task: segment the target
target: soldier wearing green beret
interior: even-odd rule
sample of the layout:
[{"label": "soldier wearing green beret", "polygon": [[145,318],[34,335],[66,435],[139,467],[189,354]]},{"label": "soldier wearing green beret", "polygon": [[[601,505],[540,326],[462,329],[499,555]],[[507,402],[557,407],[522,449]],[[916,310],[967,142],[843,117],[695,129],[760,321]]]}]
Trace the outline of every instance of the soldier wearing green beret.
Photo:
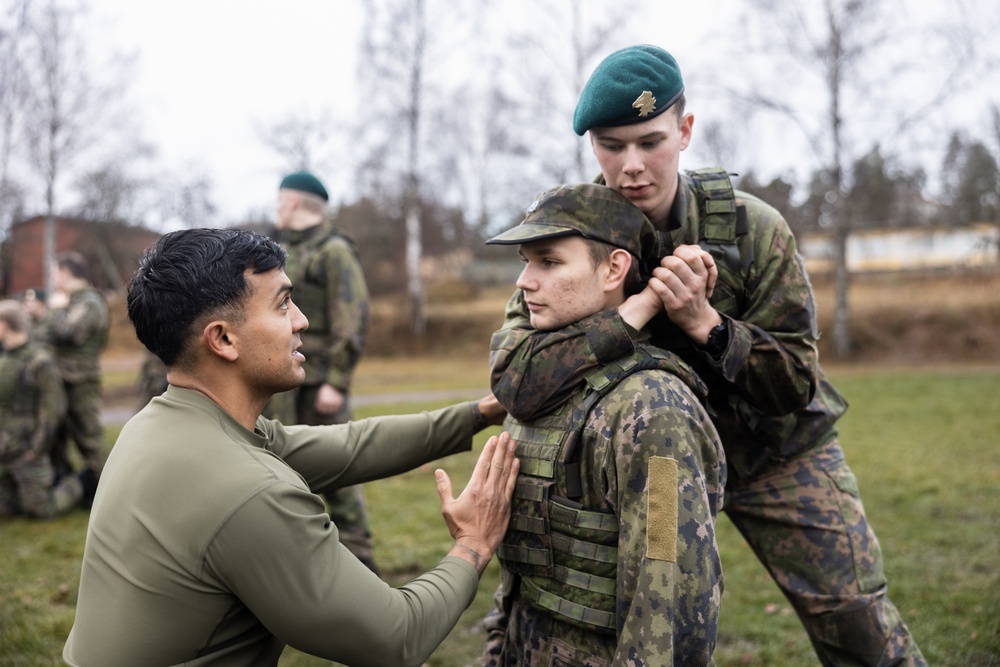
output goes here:
[{"label": "soldier wearing green beret", "polygon": [[[513,518],[499,550],[502,586],[499,604],[509,621],[492,628],[484,653],[485,664],[522,666],[631,664],[692,666],[712,664],[722,587],[721,568],[715,538],[715,517],[721,504],[726,472],[721,441],[702,404],[706,387],[689,366],[674,354],[648,345],[648,336],[638,335],[634,350],[600,365],[574,395],[529,420],[506,420],[521,466],[512,506]],[[639,255],[656,239],[652,224],[625,197],[600,184],[565,185],[546,192],[533,204],[522,223],[486,243],[517,244],[525,266],[517,282],[534,329],[558,336],[565,327],[621,303],[626,296],[645,290],[644,299],[655,307],[661,303],[640,272]],[[517,356],[520,349],[496,346],[495,357]],[[517,344],[530,346],[532,338],[522,337]],[[496,335],[506,341],[506,330]]]},{"label": "soldier wearing green beret", "polygon": [[48,518],[68,512],[79,505],[84,492],[83,482],[76,475],[65,475],[55,484],[50,452],[66,412],[66,396],[57,364],[50,351],[30,337],[30,318],[25,305],[13,300],[0,301],[0,394],[0,493],[0,516],[24,515],[35,518]]},{"label": "soldier wearing green beret", "polygon": [[684,84],[676,60],[661,48],[642,44],[617,51],[600,63],[583,89],[572,121],[576,133],[588,136],[602,172],[598,180],[625,196],[650,219],[656,230],[655,255],[663,260],[653,273],[664,314],[636,297],[555,333],[533,330],[526,302],[519,292],[508,303],[504,334],[493,336],[493,391],[512,416],[528,421],[576,390],[589,371],[635,350],[637,332],[648,327],[654,344],[688,361],[708,386],[708,406],[725,448],[728,470],[724,509],[798,613],[823,665],[925,665],[925,661],[888,594],[879,544],[865,516],[854,475],[846,463],[835,424],[848,405],[826,378],[819,363],[814,295],[793,235],[778,212],[752,195],[734,191],[724,170],[679,171],[679,156],[691,140],[694,117],[685,111]]},{"label": "soldier wearing green beret", "polygon": [[[309,328],[302,335],[306,377],[303,386],[275,395],[264,413],[286,424],[324,425],[347,423],[351,418],[349,396],[354,370],[364,350],[370,321],[368,288],[353,242],[336,229],[326,215],[328,193],[321,181],[310,172],[299,171],[286,175],[280,183],[276,213],[278,233],[276,239],[287,252],[286,272],[295,286],[295,300],[309,321]],[[362,487],[358,485],[326,493],[330,515],[338,527],[341,541],[375,572],[372,537]]]}]

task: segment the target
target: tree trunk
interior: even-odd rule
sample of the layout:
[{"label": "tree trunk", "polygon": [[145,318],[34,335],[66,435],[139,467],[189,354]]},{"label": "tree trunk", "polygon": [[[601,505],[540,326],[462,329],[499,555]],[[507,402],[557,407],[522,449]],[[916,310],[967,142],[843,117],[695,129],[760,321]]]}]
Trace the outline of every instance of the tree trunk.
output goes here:
[{"label": "tree trunk", "polygon": [[54,293],[54,281],[53,268],[55,263],[56,249],[56,222],[54,214],[54,177],[50,176],[46,191],[47,214],[44,227],[43,240],[43,272],[46,294],[50,295]]},{"label": "tree trunk", "polygon": [[424,294],[420,269],[420,263],[422,251],[420,228],[420,219],[415,197],[410,196],[405,215],[406,239],[406,249],[405,253],[407,270],[412,332],[416,337],[422,337],[426,332],[426,315],[424,309]]},{"label": "tree trunk", "polygon": [[848,302],[849,284],[850,273],[847,262],[847,251],[848,229],[844,220],[838,219],[834,233],[835,299],[835,304],[832,330],[833,350],[835,358],[843,360],[849,355],[851,347],[850,332],[850,315]]}]

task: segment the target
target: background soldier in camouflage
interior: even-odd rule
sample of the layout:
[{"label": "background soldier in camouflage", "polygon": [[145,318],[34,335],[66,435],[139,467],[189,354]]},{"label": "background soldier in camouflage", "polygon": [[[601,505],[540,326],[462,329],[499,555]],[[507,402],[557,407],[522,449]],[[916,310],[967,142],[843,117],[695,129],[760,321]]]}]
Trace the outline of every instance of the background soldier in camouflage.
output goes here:
[{"label": "background soldier in camouflage", "polygon": [[[104,297],[90,285],[88,262],[79,253],[68,251],[57,256],[54,284],[56,292],[49,297],[48,339],[55,355],[67,394],[68,408],[64,429],[66,436],[73,440],[85,461],[85,466],[97,479],[103,469],[107,454],[103,439],[103,429],[100,417],[101,405],[101,379],[100,356],[107,343],[110,324],[109,311]],[[54,446],[52,458],[58,474],[66,474],[71,470],[65,440],[61,438]]]},{"label": "background soldier in camouflage", "polygon": [[[309,328],[302,333],[306,377],[302,387],[273,396],[264,414],[287,424],[321,425],[345,423],[351,419],[349,393],[354,370],[364,350],[370,321],[368,290],[361,266],[352,241],[335,229],[325,214],[328,194],[321,182],[309,172],[296,172],[285,177],[280,184],[276,214],[278,233],[276,239],[288,254],[285,271],[294,284],[296,302],[309,321]],[[361,485],[341,489],[326,495],[330,514],[339,529],[341,542],[374,571],[371,531]]]},{"label": "background soldier in camouflage", "polygon": [[137,387],[139,396],[138,409],[142,408],[152,399],[163,394],[168,386],[166,367],[158,357],[151,352],[147,351],[140,370],[140,374]]},{"label": "background soldier in camouflage", "polygon": [[[575,112],[574,129],[580,135],[588,133],[603,174],[599,180],[625,195],[650,219],[657,231],[661,267],[654,272],[667,316],[660,316],[635,298],[553,335],[538,331],[515,355],[498,356],[493,369],[494,393],[517,396],[504,404],[513,416],[526,420],[574,389],[590,369],[633,350],[635,330],[649,324],[654,345],[673,351],[692,365],[709,387],[708,408],[725,446],[729,474],[724,509],[794,607],[823,665],[926,665],[925,661],[894,605],[889,600],[879,544],[865,517],[856,482],[837,439],[836,422],[848,405],[822,374],[816,347],[817,331],[813,292],[792,234],[778,212],[752,196],[733,192],[727,174],[678,173],[679,156],[692,137],[693,116],[684,112],[683,82],[676,61],[664,50],[646,44],[614,52],[599,65],[584,88]],[[514,332],[530,328],[524,301],[516,294],[509,304],[505,326]]]},{"label": "background soldier in camouflage", "polygon": [[[725,464],[718,435],[699,399],[706,389],[691,369],[674,354],[644,346],[645,336],[639,334],[636,351],[603,365],[580,391],[547,413],[521,423],[508,419],[505,425],[516,445],[521,465],[509,529],[498,552],[502,568],[501,604],[507,620],[492,628],[483,655],[487,665],[532,666],[567,665],[712,665],[722,583],[714,526],[725,482]],[[626,295],[643,289],[637,256],[655,234],[648,220],[625,198],[602,185],[586,184],[558,187],[543,194],[520,225],[486,243],[519,244],[525,267],[517,282],[535,329],[554,332],[581,318],[620,304]],[[517,356],[519,345],[529,342],[529,332],[498,331],[492,344],[495,357]],[[648,286],[643,297],[655,309],[661,301]],[[502,405],[511,397],[503,392],[496,394]]]},{"label": "background soldier in camouflage", "polygon": [[0,346],[4,350],[0,355],[0,486],[0,516],[10,516],[22,514],[37,518],[49,518],[66,512],[79,505],[84,489],[80,479],[74,476],[66,476],[53,486],[53,467],[48,455],[66,412],[66,399],[62,381],[56,362],[47,348],[29,339],[30,320],[26,308],[15,300],[0,301]]}]

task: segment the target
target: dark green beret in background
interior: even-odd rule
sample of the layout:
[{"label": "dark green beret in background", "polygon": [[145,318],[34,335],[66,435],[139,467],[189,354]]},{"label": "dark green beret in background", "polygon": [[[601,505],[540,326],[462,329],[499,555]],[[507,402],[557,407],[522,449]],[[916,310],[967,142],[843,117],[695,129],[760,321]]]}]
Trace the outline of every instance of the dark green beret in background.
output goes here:
[{"label": "dark green beret in background", "polygon": [[320,181],[312,174],[306,171],[298,171],[284,177],[280,185],[280,189],[287,189],[300,191],[309,193],[319,197],[325,201],[329,200],[328,192]]},{"label": "dark green beret in background", "polygon": [[647,217],[624,196],[605,186],[591,183],[558,186],[541,194],[528,209],[525,219],[517,226],[490,239],[485,243],[505,245],[518,244],[549,238],[576,235],[604,242],[629,251],[639,258],[643,258],[643,248],[655,248],[655,231]]},{"label": "dark green beret in background", "polygon": [[682,76],[677,62],[667,51],[653,45],[636,45],[614,52],[599,64],[584,87],[574,113],[573,128],[580,137],[593,127],[616,127],[645,121],[655,117],[668,109],[680,98],[684,91]]}]

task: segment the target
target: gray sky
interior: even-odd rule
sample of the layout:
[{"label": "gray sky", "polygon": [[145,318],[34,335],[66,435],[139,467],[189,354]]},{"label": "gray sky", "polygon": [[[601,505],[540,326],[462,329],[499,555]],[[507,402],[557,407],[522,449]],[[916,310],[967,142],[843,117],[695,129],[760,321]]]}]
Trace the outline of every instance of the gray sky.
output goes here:
[{"label": "gray sky", "polygon": [[[355,64],[362,19],[358,3],[348,0],[176,0],[166,3],[125,0],[90,0],[91,18],[100,38],[92,46],[138,54],[138,64],[131,90],[145,138],[158,148],[157,164],[172,171],[206,173],[212,180],[221,223],[241,218],[250,210],[271,211],[281,168],[276,155],[261,142],[255,128],[287,119],[293,113],[315,116],[326,109],[339,117],[356,113]],[[729,15],[739,0],[715,0],[708,9],[703,3],[645,2],[646,10],[624,43],[650,42],[664,46],[678,58],[689,84],[689,99],[702,125],[713,113],[700,89],[696,73],[712,70],[715,76],[744,76],[739,60],[720,60],[714,17]],[[765,171],[778,171],[803,151],[801,139],[784,125],[772,125],[743,137],[743,160]],[[956,101],[955,121],[970,125],[983,124],[987,99],[1000,85],[989,81]],[[498,25],[532,19],[531,0],[502,0],[494,6]],[[335,200],[349,196],[350,179],[327,175],[326,180]],[[694,142],[681,166],[702,166],[706,157],[699,152],[697,126]],[[925,9],[927,4],[918,0],[898,0],[907,11],[949,11],[948,7]],[[992,0],[967,0],[972,6],[991,6]],[[716,61],[710,70],[701,68],[708,58]],[[608,53],[624,44],[609,44]],[[771,79],[781,86],[782,76]]]}]

